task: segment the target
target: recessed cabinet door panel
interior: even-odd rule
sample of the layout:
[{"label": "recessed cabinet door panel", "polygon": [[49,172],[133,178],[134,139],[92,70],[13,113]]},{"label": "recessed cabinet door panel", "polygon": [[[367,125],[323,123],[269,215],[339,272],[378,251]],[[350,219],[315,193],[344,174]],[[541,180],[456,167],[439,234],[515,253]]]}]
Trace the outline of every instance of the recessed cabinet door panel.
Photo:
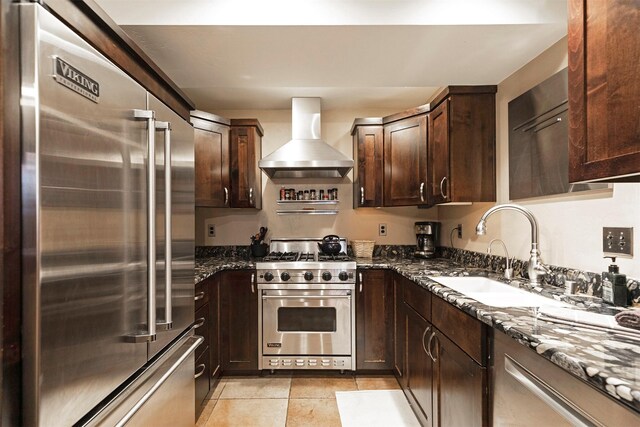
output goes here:
[{"label": "recessed cabinet door panel", "polygon": [[426,115],[404,119],[384,126],[385,177],[384,182],[384,206],[406,206],[427,204],[427,121]]},{"label": "recessed cabinet door panel", "polygon": [[354,135],[354,152],[357,157],[356,168],[354,172],[354,207],[379,207],[383,205],[383,133],[382,126],[359,126]]},{"label": "recessed cabinet door panel", "polygon": [[210,130],[194,129],[195,137],[195,155],[196,163],[195,174],[196,184],[195,188],[196,196],[196,206],[213,207],[229,207],[229,191],[230,187],[229,178],[229,128],[223,125],[209,124]]},{"label": "recessed cabinet door panel", "polygon": [[432,203],[436,204],[448,201],[450,180],[449,173],[449,116],[448,111],[449,101],[445,100],[435,109],[429,115],[429,140],[430,162],[429,167],[431,179],[429,187],[429,193]]},{"label": "recessed cabinet door panel", "polygon": [[406,333],[406,363],[407,387],[411,396],[419,406],[420,411],[416,411],[419,417],[424,416],[426,419],[426,424],[430,425],[433,419],[432,398],[433,398],[432,385],[434,375],[432,362],[425,350],[427,341],[433,328],[429,323],[414,311],[408,307],[405,309]]},{"label": "recessed cabinet door panel", "polygon": [[392,283],[388,280],[385,270],[366,270],[360,272],[356,305],[357,369],[375,369],[388,370],[392,368],[392,360],[393,354],[392,343],[393,290]]},{"label": "recessed cabinet door panel", "polygon": [[[640,40],[637,36],[637,31],[640,26],[640,8],[637,1],[621,0],[602,1],[598,0],[571,0],[569,6],[569,101],[570,123],[569,134],[570,182],[594,180],[640,173],[640,121],[637,116],[640,106]],[[640,175],[636,175],[635,181],[640,180]]]}]

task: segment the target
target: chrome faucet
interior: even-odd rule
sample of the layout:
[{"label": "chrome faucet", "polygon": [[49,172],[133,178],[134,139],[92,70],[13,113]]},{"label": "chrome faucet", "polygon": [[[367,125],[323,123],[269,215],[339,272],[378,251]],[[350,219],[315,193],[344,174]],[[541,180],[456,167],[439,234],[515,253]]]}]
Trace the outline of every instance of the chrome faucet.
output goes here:
[{"label": "chrome faucet", "polygon": [[504,274],[505,279],[510,280],[513,278],[513,270],[511,266],[512,261],[511,260],[508,253],[507,248],[503,240],[499,239],[492,239],[489,244],[487,250],[488,255],[491,255],[491,247],[494,242],[499,242],[502,246],[505,253],[506,259],[506,264]]},{"label": "chrome faucet", "polygon": [[495,212],[502,210],[513,210],[521,213],[529,220],[531,228],[531,246],[529,263],[527,272],[531,283],[536,284],[540,283],[540,279],[549,273],[549,269],[542,263],[538,246],[538,227],[537,222],[531,211],[521,206],[514,204],[497,205],[491,208],[484,213],[476,227],[476,235],[486,235],[486,220]]}]

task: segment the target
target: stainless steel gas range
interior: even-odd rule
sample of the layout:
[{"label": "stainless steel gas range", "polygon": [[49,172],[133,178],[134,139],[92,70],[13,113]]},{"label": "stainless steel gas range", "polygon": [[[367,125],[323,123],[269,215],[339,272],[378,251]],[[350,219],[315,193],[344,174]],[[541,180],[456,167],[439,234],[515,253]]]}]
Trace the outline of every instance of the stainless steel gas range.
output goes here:
[{"label": "stainless steel gas range", "polygon": [[355,370],[355,284],[356,262],[346,255],[347,239],[340,239],[341,251],[339,255],[324,255],[318,247],[319,238],[293,239],[274,239],[270,242],[270,253],[261,261],[256,263],[259,295],[259,369],[314,369]]}]

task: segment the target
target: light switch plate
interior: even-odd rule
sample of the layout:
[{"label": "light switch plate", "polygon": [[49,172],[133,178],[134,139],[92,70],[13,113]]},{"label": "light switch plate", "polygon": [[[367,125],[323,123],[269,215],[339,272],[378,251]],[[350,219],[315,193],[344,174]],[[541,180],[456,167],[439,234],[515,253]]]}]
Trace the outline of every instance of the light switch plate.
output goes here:
[{"label": "light switch plate", "polygon": [[633,227],[603,227],[603,251],[606,255],[610,256],[633,257]]}]

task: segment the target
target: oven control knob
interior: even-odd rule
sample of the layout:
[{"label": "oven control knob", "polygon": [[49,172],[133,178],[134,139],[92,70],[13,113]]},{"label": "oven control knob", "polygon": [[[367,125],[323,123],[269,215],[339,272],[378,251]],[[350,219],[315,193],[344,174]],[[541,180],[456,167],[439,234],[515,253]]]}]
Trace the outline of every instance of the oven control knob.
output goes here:
[{"label": "oven control knob", "polygon": [[264,275],[264,279],[267,281],[269,281],[273,280],[274,276],[271,272],[266,272]]},{"label": "oven control knob", "polygon": [[338,276],[341,281],[346,281],[348,278],[348,273],[345,271],[341,271]]},{"label": "oven control knob", "polygon": [[332,276],[330,272],[326,271],[322,273],[322,279],[326,281],[327,281],[331,280]]},{"label": "oven control knob", "polygon": [[313,273],[311,272],[305,272],[304,275],[304,279],[308,281],[311,281],[314,277]]},{"label": "oven control knob", "polygon": [[290,275],[289,273],[285,271],[286,272],[281,273],[280,278],[284,281],[288,281],[290,279]]}]

